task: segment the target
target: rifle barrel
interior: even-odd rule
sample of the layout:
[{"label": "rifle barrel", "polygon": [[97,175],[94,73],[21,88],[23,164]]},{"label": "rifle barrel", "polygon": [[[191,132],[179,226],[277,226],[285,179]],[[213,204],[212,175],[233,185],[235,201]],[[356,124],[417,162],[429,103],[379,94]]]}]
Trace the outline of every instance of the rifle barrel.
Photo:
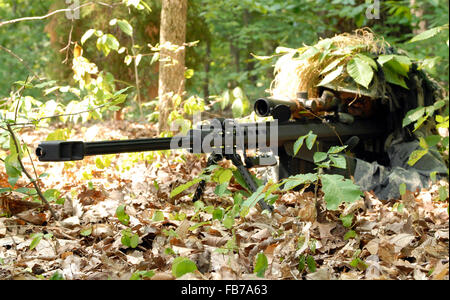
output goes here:
[{"label": "rifle barrel", "polygon": [[[352,124],[335,123],[307,122],[292,121],[279,123],[270,122],[236,124],[232,129],[213,129],[203,126],[199,129],[190,130],[186,136],[181,136],[162,138],[152,138],[128,140],[118,140],[93,142],[71,141],[51,141],[41,142],[36,150],[36,154],[40,161],[64,161],[81,160],[85,156],[135,152],[183,149],[189,149],[195,153],[202,153],[222,150],[226,147],[239,149],[256,148],[278,147],[288,142],[294,141],[312,131],[321,139],[337,139],[337,136],[344,138],[353,136],[366,137],[376,137],[385,134],[385,124],[371,120],[357,120]],[[271,145],[274,132],[276,133],[277,145]],[[263,146],[255,142],[266,142]]]}]

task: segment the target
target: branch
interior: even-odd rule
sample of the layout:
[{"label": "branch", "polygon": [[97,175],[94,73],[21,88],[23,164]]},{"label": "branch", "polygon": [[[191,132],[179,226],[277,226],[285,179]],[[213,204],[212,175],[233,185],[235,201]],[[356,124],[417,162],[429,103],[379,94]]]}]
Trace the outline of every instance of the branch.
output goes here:
[{"label": "branch", "polygon": [[57,115],[42,117],[38,119],[34,120],[34,122],[22,123],[17,123],[9,124],[12,126],[23,126],[34,125],[34,126],[41,121],[45,119],[57,118],[58,117],[72,116],[85,113],[91,112],[95,110],[106,106],[110,104],[109,103],[105,103],[105,104],[100,105],[91,109],[74,113],[59,114]]},{"label": "branch", "polygon": [[55,220],[58,220],[54,211],[49,204],[47,200],[43,194],[38,184],[37,183],[37,179],[34,179],[28,172],[25,168],[21,159],[19,146],[15,135],[13,130],[12,129],[10,124],[7,124],[7,127],[10,134],[14,143],[16,150],[17,154],[18,153],[17,157],[20,165],[27,178],[32,182],[38,194],[41,199],[45,204],[45,206],[51,213],[51,214]]},{"label": "branch", "polygon": [[90,2],[79,6],[80,7],[72,8],[62,9],[51,12],[46,15],[42,16],[31,17],[27,17],[10,20],[2,22],[0,22],[0,27],[4,26],[5,25],[11,24],[23,21],[37,20],[41,20],[62,12],[72,12],[80,9],[83,7],[93,4],[95,4],[94,2]]},{"label": "branch", "polygon": [[20,62],[32,73],[41,81],[44,80],[40,78],[39,75],[28,66],[23,59],[14,53],[9,49],[1,45],[0,46],[0,50],[2,50],[8,53],[15,58]]}]

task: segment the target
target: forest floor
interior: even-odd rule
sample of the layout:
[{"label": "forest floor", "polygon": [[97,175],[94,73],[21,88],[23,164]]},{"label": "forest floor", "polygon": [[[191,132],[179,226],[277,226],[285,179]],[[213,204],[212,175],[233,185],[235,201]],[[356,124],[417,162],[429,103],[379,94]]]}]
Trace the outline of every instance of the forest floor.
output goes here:
[{"label": "forest floor", "polygon": [[[365,192],[360,201],[341,211],[317,211],[313,192],[290,192],[279,195],[272,217],[253,208],[245,218],[236,219],[232,229],[228,229],[205,210],[196,210],[189,195],[194,191],[195,185],[172,199],[169,193],[176,187],[197,177],[206,165],[206,157],[190,154],[169,152],[162,155],[146,153],[148,159],[142,160],[143,154],[124,154],[98,158],[92,157],[74,163],[41,163],[33,155],[36,172],[49,174],[39,180],[42,190],[57,189],[65,204],[50,204],[60,220],[54,220],[48,212],[19,201],[24,196],[14,193],[0,194],[0,210],[11,215],[0,217],[0,279],[47,279],[61,276],[65,279],[129,279],[137,275],[146,278],[145,271],[155,271],[151,279],[175,279],[172,270],[172,263],[177,256],[187,257],[197,264],[198,271],[183,275],[180,279],[257,279],[254,269],[257,254],[263,252],[269,262],[264,277],[272,279],[449,279],[449,224],[448,201],[439,201],[438,187],[447,183],[439,182],[425,190],[405,193],[399,200],[388,202],[379,201],[371,192]],[[88,128],[75,127],[71,140],[98,140],[151,137],[156,133],[152,126],[120,121],[94,125]],[[38,131],[24,130],[19,135],[32,151],[40,140],[44,140],[54,128],[44,128]],[[227,207],[232,204],[231,198],[215,196],[213,183],[208,183],[203,200],[206,206]],[[124,246],[122,240],[126,228],[139,237],[136,248]],[[128,226],[121,223],[115,213],[120,205],[125,205],[125,213],[130,216]],[[355,214],[351,228],[344,227],[339,215]],[[0,187],[8,186],[5,170],[0,168]],[[24,159],[26,168],[33,174],[33,167],[28,159]],[[15,187],[28,185],[25,180],[20,180]],[[232,179],[229,189],[238,189]]]}]

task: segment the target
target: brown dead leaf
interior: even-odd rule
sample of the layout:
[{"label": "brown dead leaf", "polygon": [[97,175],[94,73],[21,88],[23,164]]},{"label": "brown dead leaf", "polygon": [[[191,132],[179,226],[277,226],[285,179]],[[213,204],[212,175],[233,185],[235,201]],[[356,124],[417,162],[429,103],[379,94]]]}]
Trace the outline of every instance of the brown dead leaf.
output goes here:
[{"label": "brown dead leaf", "polygon": [[186,238],[187,233],[189,232],[190,222],[186,219],[185,218],[178,228],[175,231],[182,240]]},{"label": "brown dead leaf", "polygon": [[68,251],[66,252],[65,252],[60,255],[61,259],[63,259],[63,260],[69,256],[74,254],[72,253],[74,252]]},{"label": "brown dead leaf", "polygon": [[150,280],[173,280],[176,278],[173,275],[168,273],[159,272],[150,278],[152,279]]},{"label": "brown dead leaf", "polygon": [[84,185],[82,185],[82,191],[83,192],[79,193],[78,197],[80,201],[83,205],[90,205],[95,204],[106,199],[106,195],[101,191],[94,189],[90,189]]},{"label": "brown dead leaf", "polygon": [[442,261],[439,261],[437,265],[436,265],[432,274],[432,279],[435,280],[443,280],[445,277],[449,272],[449,263],[443,264],[442,265]]},{"label": "brown dead leaf", "polygon": [[331,233],[331,231],[338,225],[335,223],[321,223],[317,222],[316,225],[318,226],[320,235],[320,239],[329,238],[334,236]]},{"label": "brown dead leaf", "polygon": [[397,257],[394,245],[393,245],[387,241],[382,241],[379,245],[378,252],[378,256],[385,262],[391,264],[397,259]]},{"label": "brown dead leaf", "polygon": [[373,239],[367,243],[365,247],[369,252],[370,254],[375,255],[378,253],[379,245],[380,240],[378,239]]},{"label": "brown dead leaf", "polygon": [[1,194],[0,197],[0,212],[13,216],[18,214],[19,213],[32,209],[40,207],[42,207],[42,204],[36,202],[26,201],[18,199],[14,199],[13,196],[5,194]]},{"label": "brown dead leaf", "polygon": [[252,240],[257,241],[261,241],[265,239],[266,239],[271,236],[271,231],[269,229],[265,228],[261,230],[260,230],[255,234],[254,234],[251,236]]},{"label": "brown dead leaf", "polygon": [[32,210],[28,210],[17,214],[16,216],[25,221],[38,226],[43,225],[47,220],[47,216],[45,213],[39,212]]},{"label": "brown dead leaf", "polygon": [[415,236],[410,234],[403,233],[401,234],[396,235],[389,240],[389,242],[395,246],[395,252],[399,252],[404,248],[408,246],[415,238]]}]

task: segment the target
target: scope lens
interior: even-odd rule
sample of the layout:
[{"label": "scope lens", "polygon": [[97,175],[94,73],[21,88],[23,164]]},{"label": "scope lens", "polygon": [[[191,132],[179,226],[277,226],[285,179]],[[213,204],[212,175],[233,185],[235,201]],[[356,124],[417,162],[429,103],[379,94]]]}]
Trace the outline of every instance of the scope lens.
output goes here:
[{"label": "scope lens", "polygon": [[254,110],[257,115],[261,117],[265,117],[269,115],[270,113],[270,106],[267,100],[262,98],[257,100],[256,101],[254,105]]}]

